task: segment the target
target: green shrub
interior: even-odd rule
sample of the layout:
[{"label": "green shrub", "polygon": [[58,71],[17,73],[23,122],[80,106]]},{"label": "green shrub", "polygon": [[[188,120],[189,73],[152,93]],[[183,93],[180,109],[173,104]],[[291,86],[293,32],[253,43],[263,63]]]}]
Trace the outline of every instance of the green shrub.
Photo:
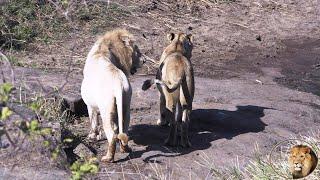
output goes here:
[{"label": "green shrub", "polygon": [[59,21],[59,24],[63,24],[62,21],[65,21],[60,17],[56,17],[56,13],[55,9],[52,4],[47,3],[41,4],[41,1],[31,0],[12,0],[1,6],[0,11],[0,48],[9,48],[20,49],[25,47],[25,45],[33,41],[37,37],[41,38],[45,38],[48,34],[47,32],[53,30],[55,23],[56,25],[55,21]]},{"label": "green shrub", "polygon": [[117,4],[109,4],[106,2],[89,2],[85,5],[79,0],[72,3],[70,1],[64,0],[54,1],[55,5],[48,1],[38,0],[11,0],[0,7],[0,48],[25,49],[27,44],[35,40],[39,40],[48,43],[52,39],[60,36],[65,37],[71,31],[83,26],[85,24],[91,24],[87,27],[91,27],[91,31],[98,28],[105,28],[120,18],[129,16],[130,12],[125,10]]}]

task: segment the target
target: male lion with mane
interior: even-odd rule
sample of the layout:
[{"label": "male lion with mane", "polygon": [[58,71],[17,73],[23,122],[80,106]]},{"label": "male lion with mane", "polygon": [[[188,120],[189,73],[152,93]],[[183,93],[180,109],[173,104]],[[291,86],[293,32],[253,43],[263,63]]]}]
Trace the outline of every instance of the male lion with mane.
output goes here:
[{"label": "male lion with mane", "polygon": [[192,65],[190,60],[193,46],[192,34],[178,33],[177,34],[171,33],[166,36],[170,42],[170,43],[165,49],[161,57],[159,69],[155,79],[145,81],[142,87],[143,91],[149,89],[153,84],[157,84],[158,89],[160,93],[160,118],[157,123],[159,125],[166,125],[170,123],[170,132],[165,144],[171,146],[176,146],[177,144],[178,128],[180,131],[180,146],[187,147],[191,146],[188,136],[188,130],[190,118],[190,114],[192,110],[192,105],[194,94],[194,78]]},{"label": "male lion with mane", "polygon": [[106,135],[108,142],[108,146],[107,155],[102,157],[102,161],[113,162],[116,148],[116,141],[120,139],[120,148],[121,152],[131,151],[128,145],[128,138],[127,133],[130,120],[130,105],[132,93],[131,86],[127,77],[130,74],[134,74],[143,62],[140,62],[141,53],[136,45],[134,45],[132,34],[125,30],[118,29],[106,33],[101,37],[99,38],[90,51],[87,57],[83,73],[84,77],[81,88],[81,94],[83,99],[87,106],[91,127],[88,137],[92,139],[100,139],[101,135],[98,129],[99,122],[97,116],[99,110],[101,116],[103,129]]},{"label": "male lion with mane", "polygon": [[309,147],[305,145],[296,145],[290,149],[289,162],[290,171],[292,174],[294,179],[302,178],[307,176],[308,175],[316,168],[317,164],[317,158],[315,154],[310,147]]}]

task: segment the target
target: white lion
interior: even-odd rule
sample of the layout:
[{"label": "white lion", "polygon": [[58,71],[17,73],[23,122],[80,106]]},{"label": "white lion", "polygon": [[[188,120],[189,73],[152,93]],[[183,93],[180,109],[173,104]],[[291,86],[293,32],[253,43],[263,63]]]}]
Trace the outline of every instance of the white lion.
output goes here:
[{"label": "white lion", "polygon": [[81,88],[81,94],[83,99],[87,106],[91,125],[91,129],[88,138],[100,138],[98,127],[98,120],[97,115],[99,110],[101,116],[103,128],[109,144],[108,147],[107,155],[102,157],[102,161],[113,162],[116,146],[116,142],[119,138],[122,153],[123,152],[131,151],[128,145],[128,138],[127,133],[130,120],[130,104],[132,92],[131,86],[127,77],[129,73],[134,74],[143,62],[140,62],[141,53],[138,48],[133,42],[133,36],[126,30],[117,29],[113,31],[107,32],[103,37],[99,38],[90,51],[87,57],[83,73],[84,77]]}]

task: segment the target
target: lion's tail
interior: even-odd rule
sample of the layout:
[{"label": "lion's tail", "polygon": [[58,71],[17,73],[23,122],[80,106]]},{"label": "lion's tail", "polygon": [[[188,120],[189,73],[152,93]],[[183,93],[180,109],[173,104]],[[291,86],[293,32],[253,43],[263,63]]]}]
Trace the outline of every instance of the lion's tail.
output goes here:
[{"label": "lion's tail", "polygon": [[144,90],[144,91],[148,89],[154,84],[158,84],[165,87],[169,92],[173,92],[174,91],[179,87],[180,87],[182,80],[182,78],[180,78],[179,81],[174,84],[169,85],[168,86],[165,82],[158,79],[149,79],[145,81],[144,82],[142,86],[142,90]]},{"label": "lion's tail", "polygon": [[128,139],[129,139],[126,133],[124,133],[124,129],[123,126],[124,122],[123,111],[123,91],[118,91],[117,97],[116,98],[117,110],[118,118],[119,134],[118,133],[117,137],[121,142],[122,145],[125,146],[128,144]]},{"label": "lion's tail", "polygon": [[129,140],[128,136],[124,133],[119,133],[117,137],[121,142],[122,145],[125,146],[127,145]]},{"label": "lion's tail", "polygon": [[142,86],[142,90],[146,91],[147,90],[154,84],[155,84],[154,79],[147,79],[149,80],[145,80]]}]

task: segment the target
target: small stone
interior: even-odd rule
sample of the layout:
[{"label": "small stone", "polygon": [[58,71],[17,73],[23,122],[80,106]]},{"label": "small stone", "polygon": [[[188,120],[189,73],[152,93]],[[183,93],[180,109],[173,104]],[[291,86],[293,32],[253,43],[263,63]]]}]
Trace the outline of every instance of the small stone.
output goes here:
[{"label": "small stone", "polygon": [[256,38],[256,40],[261,41],[262,41],[262,39],[260,35],[259,34]]},{"label": "small stone", "polygon": [[80,157],[90,157],[94,156],[94,154],[87,146],[82,143],[81,143],[73,150],[74,154],[78,155]]}]

